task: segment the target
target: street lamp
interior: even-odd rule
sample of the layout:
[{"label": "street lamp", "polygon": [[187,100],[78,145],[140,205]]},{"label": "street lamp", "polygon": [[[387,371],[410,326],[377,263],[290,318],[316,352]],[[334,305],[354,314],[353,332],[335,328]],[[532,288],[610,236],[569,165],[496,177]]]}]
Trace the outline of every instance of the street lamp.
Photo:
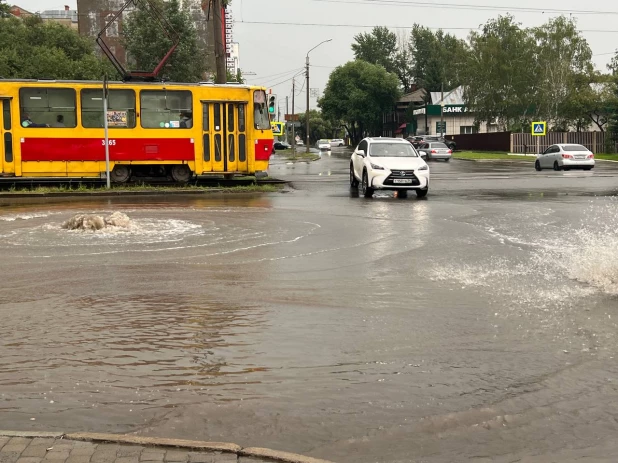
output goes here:
[{"label": "street lamp", "polygon": [[307,103],[306,112],[306,153],[310,153],[310,147],[309,124],[310,92],[309,85],[309,53],[321,45],[328,42],[332,41],[332,39],[327,39],[314,47],[307,52],[306,57],[306,105]]}]

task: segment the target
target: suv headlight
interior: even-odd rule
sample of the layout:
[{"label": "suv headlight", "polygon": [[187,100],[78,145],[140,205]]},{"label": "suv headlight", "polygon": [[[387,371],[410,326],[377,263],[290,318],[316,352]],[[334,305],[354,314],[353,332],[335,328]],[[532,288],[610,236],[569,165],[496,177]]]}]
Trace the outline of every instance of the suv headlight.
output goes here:
[{"label": "suv headlight", "polygon": [[425,171],[429,170],[429,167],[426,165],[422,166],[417,170],[421,171]]},{"label": "suv headlight", "polygon": [[377,165],[373,163],[370,163],[371,168],[375,170],[383,170],[385,169],[381,166]]}]

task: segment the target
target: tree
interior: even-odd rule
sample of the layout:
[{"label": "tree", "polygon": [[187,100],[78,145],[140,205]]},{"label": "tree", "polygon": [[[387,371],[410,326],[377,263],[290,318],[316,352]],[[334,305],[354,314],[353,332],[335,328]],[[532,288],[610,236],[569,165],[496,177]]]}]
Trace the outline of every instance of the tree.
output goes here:
[{"label": "tree", "polygon": [[0,18],[6,18],[10,16],[10,5],[7,4],[4,0],[0,0]]},{"label": "tree", "polygon": [[465,42],[450,34],[446,34],[441,30],[435,32],[417,24],[413,27],[408,45],[408,51],[411,62],[411,75],[417,86],[426,90],[424,99],[426,105],[431,104],[431,92],[436,92],[442,89],[452,90],[461,85],[463,78],[463,72],[468,52],[468,48]]},{"label": "tree", "polygon": [[[339,138],[341,123],[330,119],[325,116],[324,113],[318,110],[313,109],[309,111],[310,133],[310,138],[312,143],[322,139]],[[299,114],[300,128],[296,129],[296,133],[304,140],[306,140],[306,113]]]},{"label": "tree", "polygon": [[51,22],[43,22],[40,17],[36,16],[20,20],[16,18],[3,19],[0,31],[0,76],[7,78],[38,79],[100,80],[104,72],[110,71],[111,67],[108,62],[100,60],[94,52],[94,44],[88,39],[81,36],[75,31],[62,25]]},{"label": "tree", "polygon": [[[189,14],[188,6],[181,7],[179,0],[154,0],[155,6],[169,22],[180,38],[179,45],[163,69],[161,76],[175,82],[197,82],[203,80],[206,69],[204,52],[199,49],[197,32]],[[139,3],[137,9],[128,16],[123,25],[124,44],[131,61],[131,66],[137,69],[153,70],[172,46],[172,42],[163,32],[160,25],[147,10],[151,7],[144,3]]]},{"label": "tree", "polygon": [[582,94],[590,92],[590,85],[593,75],[592,52],[587,42],[577,29],[575,20],[561,16],[550,20],[542,26],[534,29],[533,33],[537,47],[536,58],[540,64],[536,76],[539,82],[537,100],[539,113],[557,129],[561,131],[568,131],[569,127],[579,119],[586,116],[580,110],[580,105],[574,104]]},{"label": "tree", "polygon": [[537,49],[535,40],[530,30],[524,29],[508,14],[488,21],[479,32],[472,32],[469,39],[470,47],[464,72],[465,89],[464,96],[467,103],[475,113],[476,123],[486,122],[490,123],[497,122],[503,130],[521,130],[529,124],[538,108],[536,101],[538,90],[538,63],[536,59]]},{"label": "tree", "polygon": [[406,45],[405,40],[401,40],[396,33],[392,32],[386,27],[378,26],[373,29],[371,33],[360,33],[353,38],[357,42],[352,44],[352,49],[357,60],[363,60],[373,64],[382,66],[389,72],[397,75],[401,83],[402,88],[407,94],[411,89],[411,75],[409,55]]},{"label": "tree", "polygon": [[241,69],[238,69],[236,74],[233,74],[228,68],[227,73],[227,82],[231,82],[240,84],[244,84],[245,82]]},{"label": "tree", "polygon": [[322,98],[318,102],[323,114],[328,119],[341,121],[355,144],[365,135],[382,134],[382,115],[387,111],[391,110],[400,95],[399,81],[396,75],[389,73],[381,66],[372,64],[361,60],[349,62],[342,66],[338,67],[331,73]]}]

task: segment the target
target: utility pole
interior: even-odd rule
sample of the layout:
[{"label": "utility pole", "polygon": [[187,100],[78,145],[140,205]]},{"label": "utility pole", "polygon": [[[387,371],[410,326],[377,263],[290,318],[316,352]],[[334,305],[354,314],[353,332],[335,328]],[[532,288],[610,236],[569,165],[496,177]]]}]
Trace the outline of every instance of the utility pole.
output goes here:
[{"label": "utility pole", "polygon": [[295,126],[295,117],[294,119],[295,111],[295,78],[293,78],[292,105],[292,118],[291,116],[292,122],[292,138],[291,142],[292,146],[292,152],[294,158],[296,154]]},{"label": "utility pole", "polygon": [[444,84],[442,81],[441,88],[441,118],[440,127],[441,137],[444,138]]},{"label": "utility pole", "polygon": [[216,84],[227,84],[226,54],[223,39],[223,35],[222,0],[214,0],[214,21],[215,49],[216,71]]},{"label": "utility pole", "polygon": [[306,125],[306,153],[309,154],[310,152],[310,146],[309,123],[309,116],[310,96],[309,82],[310,84],[309,72],[310,68],[309,63],[309,54],[307,54],[306,59]]},{"label": "utility pole", "polygon": [[309,53],[321,45],[328,42],[332,42],[332,39],[328,39],[321,42],[317,45],[307,52],[306,57],[306,115],[306,154],[310,153],[310,146],[309,123],[309,111],[310,99],[309,101],[310,93],[310,87],[309,70],[310,68]]},{"label": "utility pole", "polygon": [[[285,114],[286,116],[289,115],[289,98],[290,97],[286,96],[286,109]],[[289,142],[289,131],[287,125],[287,119],[286,122],[286,142],[290,143]]]}]

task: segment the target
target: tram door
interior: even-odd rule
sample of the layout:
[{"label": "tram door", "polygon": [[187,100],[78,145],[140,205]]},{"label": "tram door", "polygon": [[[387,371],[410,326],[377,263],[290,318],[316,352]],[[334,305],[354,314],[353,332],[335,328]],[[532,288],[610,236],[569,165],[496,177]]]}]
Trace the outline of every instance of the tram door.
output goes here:
[{"label": "tram door", "polygon": [[247,120],[247,112],[248,102],[212,101],[203,101],[203,158],[204,172],[220,172],[225,173],[248,172]]},{"label": "tram door", "polygon": [[11,98],[4,98],[0,96],[0,103],[1,107],[0,116],[0,174],[15,174],[15,167],[13,145],[13,140],[11,114]]}]

